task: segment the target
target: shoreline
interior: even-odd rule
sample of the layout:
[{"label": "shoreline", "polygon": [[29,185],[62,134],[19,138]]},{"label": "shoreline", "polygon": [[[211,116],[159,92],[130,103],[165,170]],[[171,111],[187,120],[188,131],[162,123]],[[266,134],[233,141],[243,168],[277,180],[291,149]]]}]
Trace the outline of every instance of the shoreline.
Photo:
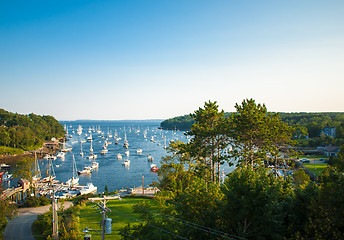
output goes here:
[{"label": "shoreline", "polygon": [[0,163],[3,163],[8,164],[12,166],[17,161],[25,157],[30,157],[35,158],[35,152],[38,159],[42,158],[47,154],[54,154],[61,149],[60,145],[63,138],[60,138],[53,142],[51,141],[44,142],[41,148],[24,152],[23,154],[11,155],[0,156]]}]

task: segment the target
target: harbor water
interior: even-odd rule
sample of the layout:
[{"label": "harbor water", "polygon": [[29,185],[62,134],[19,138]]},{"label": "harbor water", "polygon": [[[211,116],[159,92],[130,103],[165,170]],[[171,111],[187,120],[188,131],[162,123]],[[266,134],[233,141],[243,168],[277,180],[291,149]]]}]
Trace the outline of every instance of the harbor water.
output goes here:
[{"label": "harbor water", "polygon": [[[65,148],[72,147],[72,151],[66,153],[65,158],[58,158],[52,161],[53,168],[57,179],[61,182],[65,182],[73,176],[73,154],[75,159],[76,165],[78,170],[82,170],[85,166],[89,166],[94,161],[99,162],[99,168],[88,175],[79,175],[79,185],[85,185],[90,182],[98,187],[98,192],[104,191],[105,186],[108,186],[109,191],[119,190],[123,188],[131,188],[137,186],[141,186],[143,176],[145,186],[149,185],[158,180],[158,176],[156,172],[151,172],[151,163],[156,164],[159,169],[161,157],[168,155],[164,145],[173,140],[188,141],[183,132],[179,131],[163,130],[159,129],[160,121],[149,120],[145,121],[65,121],[61,122],[68,131],[68,140]],[[43,178],[48,170],[49,161],[44,159],[38,159]],[[94,160],[87,159],[90,155],[91,141],[86,140],[91,134],[93,139],[92,143],[93,153],[98,157]],[[108,152],[104,155],[100,154],[106,139],[110,143],[107,148]],[[128,150],[123,147],[125,136],[129,144]],[[82,133],[78,136],[77,129],[79,125],[83,128]],[[131,164],[126,166],[122,163],[129,158]],[[119,138],[121,138],[116,146],[115,134]],[[148,161],[148,155],[153,157],[152,163]],[[121,161],[116,157],[119,152],[122,157]],[[142,153],[137,153],[137,149],[142,149]],[[124,153],[129,150],[129,157]],[[81,148],[84,155],[80,156]]]}]

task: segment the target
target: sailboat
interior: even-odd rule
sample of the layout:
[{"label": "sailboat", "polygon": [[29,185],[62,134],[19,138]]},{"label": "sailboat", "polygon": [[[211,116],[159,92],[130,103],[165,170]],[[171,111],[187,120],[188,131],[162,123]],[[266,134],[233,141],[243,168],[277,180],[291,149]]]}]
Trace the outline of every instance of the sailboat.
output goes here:
[{"label": "sailboat", "polygon": [[92,142],[94,141],[91,140],[90,152],[93,153]]},{"label": "sailboat", "polygon": [[90,152],[90,156],[87,157],[90,159],[96,159],[97,157],[97,155],[93,154],[93,150],[92,145],[93,139],[91,142]]},{"label": "sailboat", "polygon": [[166,138],[165,136],[164,143],[164,149],[167,149]]},{"label": "sailboat", "polygon": [[122,165],[129,166],[130,165],[130,161],[131,160],[127,159],[122,163]]},{"label": "sailboat", "polygon": [[125,138],[123,147],[127,149],[128,149],[129,145],[128,141],[127,140],[126,131],[125,134]]},{"label": "sailboat", "polygon": [[35,174],[32,179],[34,182],[39,181],[41,178],[41,173],[39,165],[37,158],[36,151],[35,153],[35,169],[34,167]]},{"label": "sailboat", "polygon": [[79,182],[79,178],[77,174],[76,161],[75,163],[74,153],[73,156],[73,173],[72,178],[67,181],[66,184],[70,186],[71,187],[72,187],[78,183]]},{"label": "sailboat", "polygon": [[47,176],[40,181],[44,183],[46,182],[57,183],[58,181],[59,180],[54,181],[54,180],[56,177],[53,165],[51,159],[49,159],[49,164],[47,172]]},{"label": "sailboat", "polygon": [[90,136],[87,137],[87,141],[92,141],[93,139],[92,140],[92,135],[90,131]]},{"label": "sailboat", "polygon": [[82,148],[82,141],[81,144],[81,150],[80,155],[83,156],[84,154]]}]

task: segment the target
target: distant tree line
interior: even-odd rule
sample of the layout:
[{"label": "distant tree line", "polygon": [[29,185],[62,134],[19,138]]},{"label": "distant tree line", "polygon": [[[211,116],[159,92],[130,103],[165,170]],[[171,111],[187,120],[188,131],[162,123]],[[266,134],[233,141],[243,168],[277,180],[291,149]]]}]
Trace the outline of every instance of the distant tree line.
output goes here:
[{"label": "distant tree line", "polygon": [[65,132],[62,125],[52,116],[42,116],[31,113],[32,114],[26,115],[9,112],[3,109],[0,109],[0,145],[5,146],[27,150],[31,149],[54,137],[58,138],[64,136]]},{"label": "distant tree line", "polygon": [[[298,139],[299,145],[316,147],[322,143],[339,145],[343,145],[344,133],[344,113],[325,112],[323,113],[306,113],[303,112],[299,113],[278,113],[281,120],[294,128],[293,139]],[[179,116],[165,120],[161,124],[162,129],[176,130],[189,131],[191,127],[195,122],[191,114],[189,115]],[[334,127],[336,130],[336,139],[328,136],[321,135],[321,131],[326,127]],[[232,113],[227,112],[223,114],[225,118],[230,117]]]}]

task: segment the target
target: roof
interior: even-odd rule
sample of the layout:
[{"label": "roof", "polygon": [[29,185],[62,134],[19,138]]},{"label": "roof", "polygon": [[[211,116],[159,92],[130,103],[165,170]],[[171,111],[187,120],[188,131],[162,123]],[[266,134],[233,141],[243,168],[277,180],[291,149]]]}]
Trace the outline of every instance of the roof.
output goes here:
[{"label": "roof", "polygon": [[330,145],[328,146],[327,146],[323,149],[327,152],[338,152],[339,151],[339,147],[338,146],[334,146]]}]

